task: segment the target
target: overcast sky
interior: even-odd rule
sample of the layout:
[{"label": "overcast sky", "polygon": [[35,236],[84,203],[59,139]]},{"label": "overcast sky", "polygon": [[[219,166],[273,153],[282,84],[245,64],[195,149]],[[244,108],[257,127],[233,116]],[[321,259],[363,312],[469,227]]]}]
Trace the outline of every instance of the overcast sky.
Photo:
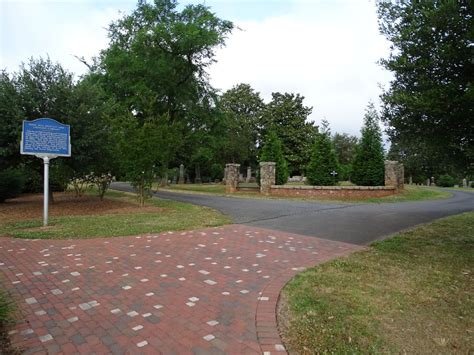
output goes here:
[{"label": "overcast sky", "polygon": [[[217,63],[210,68],[211,82],[214,87],[224,91],[239,83],[249,83],[268,102],[273,91],[299,93],[305,97],[305,105],[314,107],[310,119],[319,123],[324,118],[330,122],[332,131],[359,135],[365,108],[371,99],[378,105],[381,85],[386,87],[392,75],[376,64],[379,59],[388,55],[389,43],[378,33],[375,0],[180,0],[179,4],[204,3],[220,18],[233,21],[237,27],[227,41],[225,47],[217,51]],[[83,74],[86,70],[85,66],[75,59],[73,55],[82,56],[89,60],[108,44],[106,28],[110,22],[133,10],[137,1],[113,0],[23,0],[16,1],[0,0],[1,61],[0,66],[10,72],[17,71],[21,63],[27,61],[29,57],[49,56],[77,75]]]}]

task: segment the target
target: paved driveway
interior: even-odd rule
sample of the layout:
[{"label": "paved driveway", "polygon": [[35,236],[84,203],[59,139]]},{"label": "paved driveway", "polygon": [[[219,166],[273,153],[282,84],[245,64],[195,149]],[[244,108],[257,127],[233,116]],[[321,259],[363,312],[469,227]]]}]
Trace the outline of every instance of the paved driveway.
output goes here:
[{"label": "paved driveway", "polygon": [[152,235],[83,240],[28,240],[0,238],[0,272],[5,278],[5,285],[16,301],[20,312],[16,315],[20,321],[11,333],[14,345],[24,348],[26,354],[40,353],[127,354],[141,353],[158,354],[248,354],[284,351],[276,326],[275,308],[280,290],[291,277],[304,268],[361,249],[353,245],[240,225],[185,232],[171,232]]},{"label": "paved driveway", "polygon": [[[287,232],[362,245],[368,244],[373,241],[407,228],[439,218],[464,212],[474,210],[474,193],[452,190],[453,197],[448,199],[416,202],[370,204],[355,203],[307,202],[291,200],[237,198],[197,194],[167,192],[161,191],[155,194],[158,197],[197,204],[210,207],[230,216],[235,223],[272,229]],[[125,183],[114,183],[113,188],[130,192],[130,186]]]}]

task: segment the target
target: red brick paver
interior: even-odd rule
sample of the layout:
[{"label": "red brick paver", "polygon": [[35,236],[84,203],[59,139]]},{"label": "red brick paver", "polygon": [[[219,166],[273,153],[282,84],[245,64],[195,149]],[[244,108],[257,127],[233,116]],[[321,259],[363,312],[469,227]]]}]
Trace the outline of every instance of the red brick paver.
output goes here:
[{"label": "red brick paver", "polygon": [[3,288],[9,290],[18,305],[20,320],[11,334],[14,345],[21,347],[27,353],[108,353],[221,354],[271,353],[285,351],[276,328],[275,310],[280,290],[289,279],[304,268],[362,248],[358,246],[240,225],[231,225],[223,227],[184,232],[175,232],[129,237],[83,240],[28,240],[0,238],[0,271],[3,276]]}]

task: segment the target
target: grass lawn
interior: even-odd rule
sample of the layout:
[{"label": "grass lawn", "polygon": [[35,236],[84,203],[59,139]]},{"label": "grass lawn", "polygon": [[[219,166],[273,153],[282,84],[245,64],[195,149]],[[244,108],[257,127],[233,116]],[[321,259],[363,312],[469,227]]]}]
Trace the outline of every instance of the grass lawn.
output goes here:
[{"label": "grass lawn", "polygon": [[453,195],[447,191],[444,191],[440,189],[420,186],[412,185],[405,185],[404,190],[398,194],[379,198],[373,198],[361,200],[359,201],[364,202],[374,203],[397,202],[404,202],[413,201],[432,200],[439,199],[448,198]]},{"label": "grass lawn", "polygon": [[[116,191],[108,191],[103,202],[99,201],[97,197],[88,195],[74,199],[73,194],[65,195],[64,199],[58,201],[51,206],[52,210],[49,227],[42,227],[41,201],[25,201],[15,206],[15,199],[0,205],[0,236],[7,235],[20,238],[48,238],[57,239],[125,236],[146,233],[156,233],[164,231],[190,229],[221,225],[231,222],[228,218],[212,209],[179,202],[157,199],[149,199],[145,207],[139,207],[135,200],[134,195]],[[36,202],[37,213],[30,213],[31,207]],[[25,214],[25,218],[14,218],[17,212]],[[2,211],[10,207],[12,210]]]},{"label": "grass lawn", "polygon": [[445,218],[400,234],[384,241],[374,243],[370,250],[356,253],[310,269],[297,276],[284,287],[280,304],[279,322],[283,338],[290,352],[307,354],[322,353],[427,353],[453,353],[468,354],[473,350],[474,322],[474,211],[461,215]]},{"label": "grass lawn", "polygon": [[[173,184],[166,187],[166,189],[171,190],[195,192],[198,192],[212,194],[225,194],[225,185],[221,184]],[[158,188],[155,185],[154,188]]]},{"label": "grass lawn", "polygon": [[[328,201],[364,202],[365,203],[387,203],[398,202],[417,201],[439,199],[452,197],[452,194],[448,191],[434,188],[411,185],[405,185],[405,189],[400,193],[396,195],[388,196],[379,198],[359,199],[348,199],[344,200],[328,199],[306,198],[275,196],[267,196],[256,194],[250,194],[245,192],[241,192],[234,194],[228,194],[229,196],[240,197],[245,197],[273,199],[279,199],[300,200],[315,201],[319,200]],[[189,184],[179,185],[175,184],[167,187],[165,190],[179,191],[196,193],[211,194],[226,195],[225,190],[225,185],[219,184]],[[291,183],[288,185],[297,185],[301,183]]]},{"label": "grass lawn", "polygon": [[8,331],[11,324],[9,323],[13,322],[12,315],[14,308],[13,304],[11,300],[4,290],[0,290],[0,354],[20,354],[21,352],[11,346],[10,340],[8,335]]}]

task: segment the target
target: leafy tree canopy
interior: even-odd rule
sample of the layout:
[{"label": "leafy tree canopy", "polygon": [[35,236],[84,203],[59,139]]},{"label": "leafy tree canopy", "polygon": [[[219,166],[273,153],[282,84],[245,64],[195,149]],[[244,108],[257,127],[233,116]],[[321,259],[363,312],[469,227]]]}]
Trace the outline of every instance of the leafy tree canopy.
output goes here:
[{"label": "leafy tree canopy", "polygon": [[226,125],[227,133],[225,137],[226,143],[224,147],[226,159],[230,162],[234,162],[249,165],[256,165],[258,131],[265,105],[258,92],[255,92],[253,88],[247,84],[238,84],[223,94],[220,100],[220,107],[223,112]]},{"label": "leafy tree canopy", "polygon": [[307,158],[310,154],[311,148],[317,129],[313,123],[306,121],[313,109],[303,104],[304,97],[298,94],[280,93],[272,93],[272,100],[267,106],[263,116],[261,137],[265,136],[267,131],[272,127],[275,129],[277,135],[282,142],[284,155],[288,163],[289,171],[291,175],[301,175],[304,171],[307,162]]},{"label": "leafy tree canopy", "polygon": [[[185,145],[186,140],[196,129],[208,123],[195,121],[209,116],[201,113],[203,109],[210,106],[204,103],[213,100],[214,91],[209,85],[206,70],[210,64],[214,62],[214,52],[216,48],[223,45],[227,35],[232,31],[233,23],[217,18],[205,5],[187,5],[179,12],[176,0],[156,0],[152,3],[140,0],[132,13],[111,24],[109,28],[110,45],[101,55],[98,78],[108,92],[141,124],[154,120],[153,129],[159,129],[162,140],[159,146],[160,154],[150,153],[156,159],[154,164],[161,164],[161,171],[165,172]],[[202,155],[193,159],[202,160]]]},{"label": "leafy tree canopy", "polygon": [[391,42],[391,55],[381,61],[382,65],[393,73],[394,77],[389,88],[382,96],[384,107],[382,118],[389,126],[388,133],[392,142],[400,148],[410,150],[417,144],[421,144],[426,152],[431,152],[425,158],[435,165],[442,163],[446,168],[466,172],[473,169],[474,149],[474,127],[472,123],[474,95],[472,86],[474,73],[472,57],[474,32],[473,13],[474,15],[473,1],[435,0],[430,1],[378,0],[379,31]]}]

